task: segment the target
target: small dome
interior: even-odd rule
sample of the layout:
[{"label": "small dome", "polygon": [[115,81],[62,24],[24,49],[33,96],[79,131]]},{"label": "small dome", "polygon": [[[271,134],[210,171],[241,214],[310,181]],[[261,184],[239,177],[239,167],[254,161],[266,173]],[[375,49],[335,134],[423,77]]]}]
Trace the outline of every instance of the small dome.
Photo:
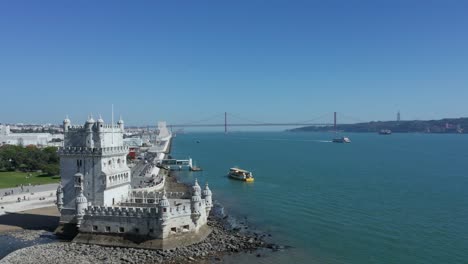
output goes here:
[{"label": "small dome", "polygon": [[104,123],[104,121],[100,115],[99,118],[97,121],[99,123]]},{"label": "small dome", "polygon": [[95,123],[95,121],[92,116],[93,115],[89,115],[88,118],[89,119],[85,122],[88,123]]},{"label": "small dome", "polygon": [[117,123],[117,124],[121,125],[119,124],[124,124],[124,120],[123,122],[122,118],[121,116]]},{"label": "small dome", "polygon": [[71,122],[69,118],[68,119],[68,115],[63,121],[65,123],[70,123]]},{"label": "small dome", "polygon": [[80,192],[80,193],[76,198],[76,203],[81,204],[87,204],[87,200],[85,196],[84,196],[82,192]]},{"label": "small dome", "polygon": [[162,207],[169,207],[169,205],[170,205],[168,200],[166,196],[166,192],[164,189],[163,194],[163,195],[159,202],[159,206]]},{"label": "small dome", "polygon": [[198,181],[199,180],[195,179],[195,182],[193,186],[192,187],[192,191],[195,196],[195,194],[196,192],[199,196],[201,193],[201,188],[198,183]]},{"label": "small dome", "polygon": [[203,195],[206,197],[207,196],[212,196],[212,193],[208,186],[208,183],[206,183],[205,188],[203,191]]}]

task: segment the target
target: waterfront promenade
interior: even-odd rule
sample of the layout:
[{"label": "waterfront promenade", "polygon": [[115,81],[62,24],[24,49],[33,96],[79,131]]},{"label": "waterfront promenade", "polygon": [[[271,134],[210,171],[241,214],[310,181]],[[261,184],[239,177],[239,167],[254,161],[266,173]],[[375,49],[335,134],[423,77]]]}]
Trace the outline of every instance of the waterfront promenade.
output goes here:
[{"label": "waterfront promenade", "polygon": [[22,187],[0,189],[0,216],[9,213],[13,213],[18,212],[45,207],[54,206],[56,198],[56,190],[59,184],[47,184],[45,185],[26,185]]},{"label": "waterfront promenade", "polygon": [[30,230],[54,230],[58,223],[59,219],[58,211],[55,204],[56,196],[56,191],[58,184],[47,184],[45,185],[27,186],[11,188],[0,189],[0,234],[7,232],[17,231],[25,229]]}]

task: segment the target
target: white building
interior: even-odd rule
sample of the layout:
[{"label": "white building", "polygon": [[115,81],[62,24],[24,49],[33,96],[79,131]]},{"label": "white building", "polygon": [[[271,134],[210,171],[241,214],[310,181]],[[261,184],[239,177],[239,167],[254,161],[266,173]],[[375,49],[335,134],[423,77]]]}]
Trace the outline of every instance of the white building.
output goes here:
[{"label": "white building", "polygon": [[30,145],[42,146],[53,145],[57,143],[50,142],[54,139],[64,139],[62,134],[38,133],[11,133],[9,125],[0,125],[0,145],[6,144],[11,145],[21,145],[25,146]]},{"label": "white building", "polygon": [[[212,194],[207,185],[203,191],[196,181],[190,194],[158,192],[141,189],[134,191],[131,186],[131,172],[126,163],[126,156],[128,152],[128,147],[124,146],[123,136],[124,132],[124,122],[120,119],[117,126],[104,124],[102,119],[95,121],[90,117],[83,126],[71,126],[69,118],[63,122],[65,135],[64,147],[59,150],[61,175],[61,183],[57,191],[57,206],[61,215],[60,221],[61,226],[70,225],[78,226],[79,234],[73,241],[77,242],[117,246],[130,246],[148,248],[163,248],[179,246],[182,241],[187,244],[198,242],[209,234],[209,230],[206,226],[207,218],[212,207]],[[125,239],[123,235],[146,237],[149,242],[135,244]]]}]

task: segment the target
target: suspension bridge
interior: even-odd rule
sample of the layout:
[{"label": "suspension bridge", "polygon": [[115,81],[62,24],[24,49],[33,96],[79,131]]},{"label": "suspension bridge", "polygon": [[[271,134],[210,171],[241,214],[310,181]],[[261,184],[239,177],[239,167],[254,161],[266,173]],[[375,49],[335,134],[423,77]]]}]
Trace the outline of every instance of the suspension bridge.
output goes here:
[{"label": "suspension bridge", "polygon": [[[336,122],[337,112],[323,114],[313,119],[301,121],[293,122],[267,122],[255,120],[247,119],[240,116],[232,113],[224,112],[224,120],[219,120],[222,118],[221,114],[217,114],[214,116],[200,120],[195,121],[176,124],[167,124],[170,129],[176,128],[195,127],[224,127],[224,131],[227,132],[229,127],[257,127],[280,126],[284,127],[291,126],[336,126]],[[364,122],[361,120],[351,118],[359,122]],[[329,120],[334,122],[327,122],[323,120]]]}]

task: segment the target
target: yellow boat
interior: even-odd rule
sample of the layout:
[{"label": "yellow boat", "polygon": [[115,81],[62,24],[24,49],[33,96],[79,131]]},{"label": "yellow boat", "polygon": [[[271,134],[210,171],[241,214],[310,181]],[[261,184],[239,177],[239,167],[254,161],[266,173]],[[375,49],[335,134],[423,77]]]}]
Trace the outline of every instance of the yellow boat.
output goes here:
[{"label": "yellow boat", "polygon": [[233,167],[235,168],[231,168],[228,175],[229,177],[234,179],[243,181],[248,182],[253,182],[254,180],[254,178],[251,172],[239,168]]}]

